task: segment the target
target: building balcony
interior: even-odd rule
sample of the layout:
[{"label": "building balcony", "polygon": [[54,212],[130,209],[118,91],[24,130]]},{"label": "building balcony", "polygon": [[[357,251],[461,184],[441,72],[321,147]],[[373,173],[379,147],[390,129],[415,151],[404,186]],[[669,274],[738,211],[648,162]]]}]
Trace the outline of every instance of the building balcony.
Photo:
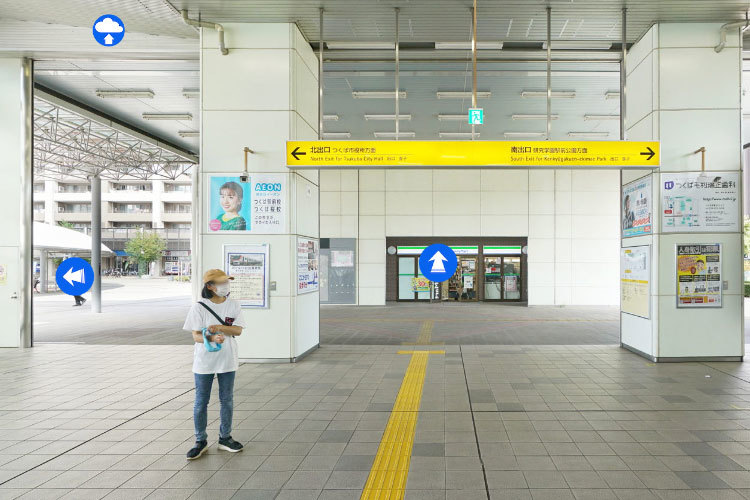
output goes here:
[{"label": "building balcony", "polygon": [[76,222],[91,222],[91,212],[56,212],[54,219],[57,222],[61,221]]},{"label": "building balcony", "polygon": [[162,222],[190,223],[192,220],[192,214],[188,212],[162,212],[161,217]]},{"label": "building balcony", "polygon": [[91,201],[91,193],[87,192],[74,193],[58,192],[53,193],[53,201],[57,202],[78,203],[86,203]]},{"label": "building balcony", "polygon": [[191,192],[161,192],[160,197],[161,201],[165,202],[186,203],[192,203],[192,196]]},{"label": "building balcony", "polygon": [[119,191],[110,191],[102,194],[102,201],[111,202],[125,202],[123,203],[134,202],[140,203],[147,202],[152,202],[155,198],[155,193],[152,191],[139,191],[121,190]]},{"label": "building balcony", "polygon": [[39,222],[44,222],[45,218],[45,213],[44,211],[38,212],[40,211],[34,211],[33,214],[33,220]]},{"label": "building balcony", "polygon": [[[149,212],[131,213],[121,212],[110,212],[106,214],[106,220],[112,222],[152,222],[153,213]],[[105,218],[104,214],[102,218]]]}]

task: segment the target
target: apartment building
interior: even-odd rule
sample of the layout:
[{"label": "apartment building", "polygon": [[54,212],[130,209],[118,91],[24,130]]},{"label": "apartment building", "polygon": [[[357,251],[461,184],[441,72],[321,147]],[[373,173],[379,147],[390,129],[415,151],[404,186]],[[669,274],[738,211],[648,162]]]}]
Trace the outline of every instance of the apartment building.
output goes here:
[{"label": "apartment building", "polygon": [[[189,272],[189,265],[192,207],[191,180],[188,175],[176,180],[102,180],[102,242],[114,251],[117,256],[103,260],[103,269],[125,267],[127,259],[124,246],[137,232],[144,231],[157,232],[166,242],[167,247],[158,268],[160,273],[173,274]],[[91,201],[90,184],[82,179],[71,178],[63,180],[40,180],[34,183],[34,220],[50,224],[69,223],[76,229],[89,234],[91,229]]]}]

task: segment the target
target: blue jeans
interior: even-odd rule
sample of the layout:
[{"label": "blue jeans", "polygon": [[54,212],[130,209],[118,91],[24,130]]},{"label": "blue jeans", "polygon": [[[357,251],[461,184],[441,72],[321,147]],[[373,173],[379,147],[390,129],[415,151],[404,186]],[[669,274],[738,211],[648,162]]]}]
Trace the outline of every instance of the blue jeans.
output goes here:
[{"label": "blue jeans", "polygon": [[[207,435],[206,431],[207,423],[207,409],[210,397],[214,374],[200,374],[194,373],[196,391],[194,409],[194,421],[196,441],[202,441],[207,440]],[[226,438],[231,436],[233,409],[233,388],[235,377],[235,371],[216,374],[219,385],[220,413],[220,438]]]}]

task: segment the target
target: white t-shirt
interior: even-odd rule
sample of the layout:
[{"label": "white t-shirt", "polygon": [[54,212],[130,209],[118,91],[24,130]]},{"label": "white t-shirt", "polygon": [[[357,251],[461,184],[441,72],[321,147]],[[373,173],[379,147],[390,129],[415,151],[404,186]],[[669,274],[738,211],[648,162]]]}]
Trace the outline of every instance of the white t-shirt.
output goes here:
[{"label": "white t-shirt", "polygon": [[[221,350],[212,352],[206,350],[203,342],[194,344],[194,355],[193,372],[200,374],[212,374],[236,371],[239,367],[237,342],[233,336],[225,335],[225,340],[222,345]],[[228,298],[224,302],[217,304],[208,299],[199,299],[209,307],[229,325],[244,327],[240,303]],[[188,314],[183,329],[189,331],[199,331],[212,325],[221,324],[203,305],[195,303]]]}]

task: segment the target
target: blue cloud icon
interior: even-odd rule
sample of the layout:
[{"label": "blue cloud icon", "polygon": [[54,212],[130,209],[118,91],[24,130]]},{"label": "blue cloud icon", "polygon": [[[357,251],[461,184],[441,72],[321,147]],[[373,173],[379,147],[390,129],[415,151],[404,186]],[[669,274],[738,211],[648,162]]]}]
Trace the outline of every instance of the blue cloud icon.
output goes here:
[{"label": "blue cloud icon", "polygon": [[102,33],[121,33],[125,30],[118,22],[109,17],[105,17],[105,18],[95,24],[94,28],[97,32]]}]

